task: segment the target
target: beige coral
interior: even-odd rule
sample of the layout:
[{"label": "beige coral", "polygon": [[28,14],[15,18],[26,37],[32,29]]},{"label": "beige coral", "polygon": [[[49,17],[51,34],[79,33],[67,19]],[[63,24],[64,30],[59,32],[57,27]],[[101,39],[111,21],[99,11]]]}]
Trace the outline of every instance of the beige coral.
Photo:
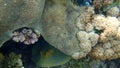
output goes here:
[{"label": "beige coral", "polygon": [[111,16],[106,17],[102,15],[96,15],[95,17],[94,15],[93,23],[94,27],[99,30],[103,30],[104,31],[100,34],[98,42],[96,45],[89,54],[92,58],[94,58],[104,60],[109,59],[107,60],[115,59],[120,57],[120,53],[119,55],[120,51],[120,21],[115,17],[109,17]]},{"label": "beige coral", "polygon": [[83,7],[81,8],[85,11],[84,12],[83,11],[79,17],[78,16],[76,23],[77,21],[76,25],[78,28],[77,37],[79,42],[79,46],[81,50],[80,52],[77,52],[73,54],[73,58],[78,59],[85,57],[90,51],[91,53],[92,47],[94,47],[96,45],[99,37],[99,35],[94,32],[94,27],[91,22],[92,22],[92,17],[94,14],[94,8],[92,7]]},{"label": "beige coral", "polygon": [[77,18],[76,25],[79,30],[85,30],[89,32],[93,30],[93,27],[90,22],[91,22],[92,16],[93,16],[95,12],[94,11],[94,7],[82,7],[80,8],[84,11],[82,11],[80,16]]},{"label": "beige coral", "polygon": [[100,34],[100,41],[103,41],[101,42],[108,40],[108,38],[110,38],[112,36],[119,36],[118,29],[118,28],[120,25],[120,23],[116,17],[109,17],[111,16],[105,17],[101,15],[97,15],[94,17],[93,24],[94,25],[96,29],[100,30],[104,30],[103,33]]},{"label": "beige coral", "polygon": [[120,15],[118,18],[119,22],[120,20]]}]

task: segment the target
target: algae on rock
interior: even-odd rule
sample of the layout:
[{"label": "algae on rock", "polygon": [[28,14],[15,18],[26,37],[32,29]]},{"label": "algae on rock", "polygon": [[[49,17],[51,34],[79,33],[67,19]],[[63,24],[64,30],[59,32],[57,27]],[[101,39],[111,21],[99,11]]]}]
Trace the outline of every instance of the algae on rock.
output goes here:
[{"label": "algae on rock", "polygon": [[[44,8],[44,4],[45,0],[0,0],[0,48],[4,42],[11,38],[12,31],[14,31],[16,29],[23,27],[27,27],[32,26],[30,27],[35,26],[32,24],[40,23],[37,21],[40,21],[41,15]],[[37,28],[35,27],[34,27],[32,28]]]}]

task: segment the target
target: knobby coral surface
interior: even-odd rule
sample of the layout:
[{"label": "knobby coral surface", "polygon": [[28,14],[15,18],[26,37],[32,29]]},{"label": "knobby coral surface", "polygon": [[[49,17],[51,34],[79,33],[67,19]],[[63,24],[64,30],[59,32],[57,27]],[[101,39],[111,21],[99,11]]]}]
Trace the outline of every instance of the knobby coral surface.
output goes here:
[{"label": "knobby coral surface", "polygon": [[115,59],[119,57],[120,57],[120,51],[119,46],[120,48],[120,41],[119,43],[120,39],[120,22],[116,17],[112,17],[108,16],[109,17],[105,17],[102,15],[96,15],[93,20],[93,23],[96,29],[100,30],[104,30],[103,31],[100,35],[98,42],[99,43],[95,46],[97,47],[94,47],[91,53],[90,53],[92,57],[104,60],[107,59]]},{"label": "knobby coral surface", "polygon": [[[108,16],[104,16],[103,14],[95,14],[94,12],[94,8],[92,7],[84,7],[84,12],[79,16],[78,17],[76,22],[77,22],[76,24],[78,28],[79,31],[77,32],[77,36],[79,43],[80,49],[82,49],[81,51],[73,54],[73,57],[76,59],[84,57],[87,55],[88,55],[93,58],[96,59],[106,60],[107,59],[109,60],[119,58],[120,56],[120,52],[118,51],[120,51],[119,47],[120,43],[119,40],[120,42],[120,25],[119,16],[117,19],[117,16],[119,12],[118,8],[117,10],[117,14],[112,16],[112,15],[109,14]],[[117,7],[112,7],[115,8]]]}]

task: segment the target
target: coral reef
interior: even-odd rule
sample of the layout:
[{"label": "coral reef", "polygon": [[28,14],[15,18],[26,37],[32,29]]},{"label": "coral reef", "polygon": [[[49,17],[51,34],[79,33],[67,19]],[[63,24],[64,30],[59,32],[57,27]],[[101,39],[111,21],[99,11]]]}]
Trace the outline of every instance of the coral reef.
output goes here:
[{"label": "coral reef", "polygon": [[83,9],[84,11],[80,13],[82,13],[77,19],[76,23],[76,27],[77,27],[79,31],[77,33],[77,38],[79,42],[80,43],[78,43],[81,50],[81,51],[78,52],[73,54],[72,57],[75,59],[79,59],[84,57],[91,51],[92,47],[94,47],[96,44],[98,40],[99,36],[99,35],[94,32],[94,28],[91,22],[93,14],[94,14],[94,8],[92,7],[83,7]]},{"label": "coral reef", "polygon": [[111,8],[105,13],[108,15],[117,17],[119,15],[120,11],[118,7],[116,6]]},{"label": "coral reef", "polygon": [[[85,57],[89,57],[95,59],[106,60],[110,60],[120,58],[120,7],[118,3],[116,6],[116,2],[120,3],[120,1],[118,0],[94,0],[92,6],[82,6],[74,5],[71,1],[71,0],[23,0],[14,0],[10,1],[6,0],[0,0],[0,48],[4,42],[10,39],[11,39],[16,42],[24,43],[26,45],[36,45],[32,50],[32,59],[35,64],[42,67],[49,66],[53,66],[61,64],[66,62],[71,59],[68,55],[75,59],[80,59]],[[15,65],[19,68],[18,61],[22,62],[21,61],[19,56],[13,53],[9,53],[11,54],[6,58],[8,62],[6,62],[7,68],[13,68]],[[44,45],[39,43],[35,44],[37,42],[41,42],[37,40],[40,36],[40,32],[43,37],[49,44]],[[54,56],[61,60],[59,64],[55,63],[59,60],[52,60],[55,59]],[[46,49],[41,52],[41,47],[39,46],[46,46]],[[4,59],[1,53],[0,58],[1,60]],[[87,3],[88,3],[88,0],[83,0]],[[65,59],[62,60],[60,59],[61,57]],[[20,68],[22,65],[22,63],[20,63]],[[89,0],[92,5],[91,0]],[[0,61],[1,64],[3,62],[1,61]],[[52,48],[52,46],[54,47],[56,48]]]},{"label": "coral reef", "polygon": [[120,59],[113,60],[109,61],[107,59],[107,61],[93,60],[92,60],[88,58],[82,58],[84,59],[77,60],[73,60],[73,59],[67,63],[63,65],[54,67],[51,68],[89,68],[87,67],[92,68],[119,68],[120,64]]},{"label": "coral reef", "polygon": [[101,9],[103,7],[108,6],[113,3],[114,0],[94,0],[93,3],[96,9]]},{"label": "coral reef", "polygon": [[22,63],[21,56],[22,55],[16,55],[15,53],[11,52],[7,58],[6,56],[5,62],[6,68],[24,68]]},{"label": "coral reef", "polygon": [[5,60],[5,56],[1,53],[0,54],[0,68],[4,67],[4,65],[3,65]]},{"label": "coral reef", "polygon": [[104,30],[103,31],[100,35],[99,40],[98,42],[100,42],[96,45],[97,46],[92,49],[93,51],[90,53],[92,57],[97,58],[102,60],[109,59],[110,60],[111,59],[115,59],[119,57],[119,46],[120,42],[119,44],[120,36],[119,38],[120,34],[119,36],[120,32],[119,34],[120,30],[118,29],[120,29],[119,24],[120,26],[120,21],[117,21],[119,20],[115,17],[113,17],[107,16],[109,17],[105,17],[102,15],[96,15],[93,20],[93,23],[96,29],[100,30]]},{"label": "coral reef", "polygon": [[41,34],[48,43],[58,49],[64,53],[68,55],[72,55],[73,53],[78,51],[80,50],[79,47],[78,42],[76,36],[77,28],[75,28],[75,20],[79,14],[80,12],[80,8],[76,6],[73,6],[73,4],[67,1],[70,1],[68,0],[64,0],[64,1],[62,0],[62,3],[57,0],[50,0],[52,1],[47,1],[45,7],[43,14],[41,18],[42,18],[41,21],[42,22],[41,25],[41,32],[42,30]]},{"label": "coral reef", "polygon": [[38,66],[36,67],[51,67],[61,65],[67,63],[71,58],[71,57],[63,53],[57,49],[52,46],[48,43],[42,38],[38,41],[40,43],[36,43],[32,49],[32,58],[33,62]]},{"label": "coral reef", "polygon": [[[46,1],[44,11],[41,18],[40,27],[38,28],[41,28],[41,34],[48,43],[61,51],[66,54],[71,56],[75,59],[79,59],[87,56],[91,51],[94,46],[94,48],[97,46],[99,42],[105,42],[109,40],[110,39],[108,38],[113,39],[113,38],[118,39],[119,35],[117,32],[119,26],[119,22],[116,18],[108,16],[109,17],[104,17],[104,15],[101,15],[101,19],[98,18],[100,17],[95,17],[100,15],[95,15],[94,7],[84,7],[74,6],[70,1],[64,0],[61,1],[55,0],[48,1],[50,0]],[[114,1],[110,0],[110,2],[107,2],[107,0],[103,1],[100,2],[104,2],[100,8],[104,6],[107,6],[113,3],[113,2]],[[119,14],[118,13],[120,11],[117,11],[113,13],[113,15],[117,12],[117,14],[115,14],[115,16]],[[96,33],[96,30],[100,31],[104,31],[100,33]],[[23,36],[22,41],[26,39]],[[96,9],[96,4],[94,4],[94,5]],[[108,49],[107,53],[110,52]],[[16,37],[17,36],[13,37],[15,39]],[[95,2],[94,0],[93,4]],[[112,11],[116,9],[111,10]],[[112,37],[115,36],[117,37]],[[110,12],[109,10],[108,12]],[[108,40],[106,40],[107,38]],[[110,13],[109,14],[110,16]],[[100,44],[101,46],[101,43]]]},{"label": "coral reef", "polygon": [[1,52],[0,55],[0,67],[3,68],[24,68],[23,63],[22,65],[21,55],[18,55],[13,52],[12,52],[8,55],[10,56],[4,56]]},{"label": "coral reef", "polygon": [[[37,27],[37,24],[36,27],[33,27],[36,25],[39,20],[41,16],[43,9],[45,0],[10,0],[12,1],[6,0],[0,0],[0,48],[4,42],[11,38],[12,32],[13,31],[19,28],[24,27],[28,27],[30,26],[34,28],[39,29],[39,27]],[[33,23],[35,25],[33,26]]]},{"label": "coral reef", "polygon": [[26,27],[19,29],[20,30],[15,30],[13,33],[12,41],[13,40],[16,42],[23,42],[23,43],[28,45],[32,44],[36,44],[34,43],[37,42],[39,37],[40,37],[40,33],[36,30],[35,31],[29,28],[24,28]]}]

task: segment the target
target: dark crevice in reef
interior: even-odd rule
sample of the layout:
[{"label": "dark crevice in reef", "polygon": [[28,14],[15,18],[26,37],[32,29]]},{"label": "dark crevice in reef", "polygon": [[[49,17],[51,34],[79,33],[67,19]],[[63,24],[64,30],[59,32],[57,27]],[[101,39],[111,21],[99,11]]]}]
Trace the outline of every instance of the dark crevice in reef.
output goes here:
[{"label": "dark crevice in reef", "polygon": [[0,49],[0,53],[1,53],[6,56],[7,56],[12,52],[14,52],[16,54],[21,54],[22,56],[23,66],[24,64],[25,68],[34,68],[36,66],[33,62],[31,58],[32,56],[32,49],[35,45],[36,47],[36,44],[41,44],[39,45],[43,44],[41,45],[47,45],[45,46],[40,46],[40,50],[42,51],[46,51],[47,49],[46,46],[51,45],[50,44],[46,42],[43,38],[44,37],[40,37],[38,41],[39,42],[37,42],[34,44],[30,45],[26,45],[23,43],[17,43],[11,40],[6,41]]},{"label": "dark crevice in reef", "polygon": [[[40,68],[42,67],[39,67],[33,62],[32,57],[37,56],[38,56],[39,53],[42,52],[44,54],[50,50],[52,47],[54,50],[54,47],[49,44],[49,43],[45,41],[43,37],[41,36],[38,41],[34,44],[28,45],[23,44],[25,43],[17,43],[11,40],[6,41],[0,49],[0,53],[1,53],[6,57],[8,57],[11,52],[13,52],[18,55],[21,54],[22,55],[22,59],[23,65],[25,68],[37,68],[35,67]],[[36,50],[38,50],[38,53],[33,55],[33,52],[32,52],[35,47],[40,47]],[[41,56],[42,55],[39,56],[40,58]]]},{"label": "dark crevice in reef", "polygon": [[[11,40],[8,40],[8,41],[4,43],[2,47],[0,49],[0,53],[2,53],[6,56],[7,56],[12,52],[14,52],[16,54],[21,54],[22,56],[22,60],[24,65],[28,65],[29,63],[30,66],[29,67],[27,66],[27,68],[32,67],[34,67],[34,63],[32,62],[31,57],[32,52],[31,52],[34,45],[26,45],[22,43],[17,43]],[[26,63],[27,63],[28,64],[26,64]]]},{"label": "dark crevice in reef", "polygon": [[99,35],[103,32],[103,30],[99,30],[94,28],[95,33]]}]

